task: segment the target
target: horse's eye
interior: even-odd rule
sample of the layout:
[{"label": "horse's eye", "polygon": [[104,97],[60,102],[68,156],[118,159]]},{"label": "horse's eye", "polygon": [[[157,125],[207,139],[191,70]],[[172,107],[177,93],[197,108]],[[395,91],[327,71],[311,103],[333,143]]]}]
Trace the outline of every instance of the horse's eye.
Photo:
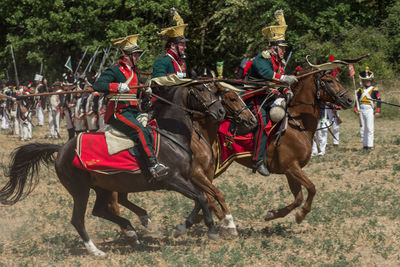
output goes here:
[{"label": "horse's eye", "polygon": [[233,98],[228,99],[232,102],[236,102],[237,100],[237,99],[232,97]]}]

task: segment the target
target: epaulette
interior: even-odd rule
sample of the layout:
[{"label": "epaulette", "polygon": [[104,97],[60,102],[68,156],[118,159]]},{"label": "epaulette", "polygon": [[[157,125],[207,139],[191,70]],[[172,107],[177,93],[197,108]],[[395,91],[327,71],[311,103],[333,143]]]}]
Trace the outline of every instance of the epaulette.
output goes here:
[{"label": "epaulette", "polygon": [[378,89],[379,88],[375,87],[374,86],[373,91],[378,91]]},{"label": "epaulette", "polygon": [[262,57],[266,59],[272,58],[271,57],[270,51],[263,51],[262,53]]}]

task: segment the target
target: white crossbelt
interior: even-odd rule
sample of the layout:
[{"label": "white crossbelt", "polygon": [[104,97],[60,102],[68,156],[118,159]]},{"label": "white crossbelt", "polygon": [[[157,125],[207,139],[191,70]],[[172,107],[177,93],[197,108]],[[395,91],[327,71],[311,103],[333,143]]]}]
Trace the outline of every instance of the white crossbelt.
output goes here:
[{"label": "white crossbelt", "polygon": [[[368,100],[371,96],[370,93],[373,89],[375,87],[371,86],[368,88],[364,89],[364,91],[362,95],[361,96],[359,102],[360,100],[360,103],[365,96]],[[369,99],[370,105],[373,105],[372,101],[370,100]]]}]

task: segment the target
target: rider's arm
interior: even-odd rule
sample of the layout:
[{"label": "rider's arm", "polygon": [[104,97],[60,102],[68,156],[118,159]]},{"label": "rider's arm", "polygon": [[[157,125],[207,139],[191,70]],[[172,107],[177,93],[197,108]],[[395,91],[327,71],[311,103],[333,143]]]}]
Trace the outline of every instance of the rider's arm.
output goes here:
[{"label": "rider's arm", "polygon": [[104,93],[118,93],[118,87],[120,83],[119,82],[115,82],[115,77],[114,72],[111,68],[107,68],[101,75],[95,83],[94,82],[93,89],[96,91]]},{"label": "rider's arm", "polygon": [[153,78],[162,77],[174,73],[174,71],[171,72],[170,69],[171,59],[168,57],[164,56],[157,59],[155,61],[153,65],[152,79]]}]

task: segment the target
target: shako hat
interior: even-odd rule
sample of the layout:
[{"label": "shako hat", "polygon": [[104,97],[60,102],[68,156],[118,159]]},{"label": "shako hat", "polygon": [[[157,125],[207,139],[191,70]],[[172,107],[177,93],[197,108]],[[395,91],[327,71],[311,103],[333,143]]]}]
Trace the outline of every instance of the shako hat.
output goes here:
[{"label": "shako hat", "polygon": [[142,50],[141,50],[137,44],[137,39],[138,41],[139,34],[133,34],[135,35],[131,35],[124,37],[111,40],[111,42],[121,50],[124,54],[141,53],[144,51]]},{"label": "shako hat", "polygon": [[173,19],[176,23],[176,26],[173,26],[166,28],[163,29],[157,34],[165,36],[170,40],[177,43],[178,42],[184,42],[189,41],[184,35],[184,31],[188,24],[184,24],[184,22],[175,8],[171,8],[171,12],[173,15]]},{"label": "shako hat", "polygon": [[359,74],[359,78],[362,80],[372,80],[374,78],[374,74],[371,70],[370,72],[368,65],[363,72],[362,70]]},{"label": "shako hat", "polygon": [[278,23],[278,25],[272,26],[268,26],[263,29],[262,28],[262,33],[266,36],[271,46],[288,46],[286,41],[285,40],[285,33],[288,26],[286,24],[283,12],[283,10],[277,10],[274,14],[275,17]]}]

